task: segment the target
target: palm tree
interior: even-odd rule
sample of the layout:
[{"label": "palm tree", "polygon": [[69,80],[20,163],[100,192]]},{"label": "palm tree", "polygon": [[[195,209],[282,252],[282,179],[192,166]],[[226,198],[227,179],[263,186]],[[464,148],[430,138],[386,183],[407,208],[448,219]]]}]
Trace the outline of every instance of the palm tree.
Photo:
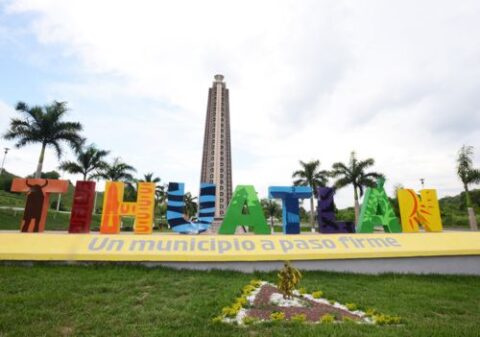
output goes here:
[{"label": "palm tree", "polygon": [[120,157],[116,157],[111,164],[106,163],[103,169],[100,170],[95,174],[91,176],[95,178],[97,177],[112,181],[122,181],[130,183],[134,180],[132,173],[137,171],[134,167],[123,162]]},{"label": "palm tree", "polygon": [[197,197],[193,197],[190,192],[186,192],[184,196],[185,208],[185,216],[189,219],[193,217],[197,212],[198,207],[196,201]]},{"label": "palm tree", "polygon": [[159,183],[161,180],[161,178],[157,177],[155,177],[153,172],[149,172],[151,173],[145,173],[143,179],[137,180],[140,182],[148,182]]},{"label": "palm tree", "polygon": [[132,184],[134,180],[132,173],[137,171],[134,167],[123,162],[120,157],[115,157],[111,165],[107,163],[103,169],[97,171],[97,173],[93,174],[91,178],[98,179],[103,179],[111,181],[122,181],[126,183],[124,195],[124,199],[127,201],[136,201],[136,192]]},{"label": "palm tree", "polygon": [[105,169],[107,167],[107,163],[103,160],[109,153],[109,151],[101,150],[98,149],[92,144],[84,149],[81,148],[76,151],[76,161],[64,161],[60,163],[59,168],[60,169],[67,172],[71,174],[82,174],[84,181],[92,179],[92,177],[96,176],[97,171]]},{"label": "palm tree", "polygon": [[458,153],[457,162],[457,174],[462,182],[464,189],[466,197],[466,204],[468,212],[470,226],[472,230],[477,231],[478,227],[474,210],[471,199],[470,192],[467,186],[474,183],[480,183],[480,170],[473,168],[473,147],[469,146],[463,145]]},{"label": "palm tree", "polygon": [[[60,169],[67,172],[71,174],[82,174],[84,181],[93,179],[98,180],[98,172],[106,168],[107,164],[104,159],[109,153],[109,151],[97,149],[93,143],[84,149],[80,147],[76,152],[76,161],[64,161],[60,163],[59,168]],[[95,193],[93,209],[93,214],[95,214],[96,207],[98,194],[95,188]],[[61,196],[59,193],[59,199]]]},{"label": "palm tree", "polygon": [[270,218],[270,222],[272,233],[274,230],[274,217],[278,216],[281,210],[281,208],[279,204],[274,200],[270,199],[262,199],[261,202],[262,207],[267,218]]},{"label": "palm tree", "polygon": [[381,173],[373,172],[366,173],[365,170],[374,165],[375,161],[371,158],[359,161],[355,156],[355,152],[351,151],[350,162],[347,165],[341,162],[333,163],[332,168],[331,177],[338,178],[335,183],[336,188],[342,188],[352,183],[354,190],[355,212],[355,224],[358,224],[359,212],[360,208],[359,201],[359,194],[362,198],[364,191],[364,187],[375,187],[376,183],[376,179],[383,176]]},{"label": "palm tree", "polygon": [[302,168],[296,171],[292,174],[292,178],[298,178],[294,181],[294,185],[299,186],[309,186],[313,189],[313,193],[310,199],[310,223],[313,230],[314,226],[314,196],[317,196],[317,187],[324,187],[328,182],[328,178],[329,172],[324,170],[319,171],[320,163],[319,159],[313,161],[307,162],[299,161]]},{"label": "palm tree", "polygon": [[43,107],[39,106],[29,107],[25,102],[18,102],[16,106],[16,110],[24,115],[24,119],[13,118],[10,122],[10,127],[3,137],[8,140],[17,140],[16,147],[19,148],[28,144],[37,143],[41,143],[41,150],[35,175],[35,178],[40,178],[42,170],[46,147],[51,146],[55,149],[58,159],[62,154],[61,142],[65,142],[74,149],[78,149],[83,144],[84,140],[79,133],[82,129],[82,125],[77,122],[69,122],[63,121],[63,117],[68,111],[66,102],[59,102],[55,101],[51,104]]}]

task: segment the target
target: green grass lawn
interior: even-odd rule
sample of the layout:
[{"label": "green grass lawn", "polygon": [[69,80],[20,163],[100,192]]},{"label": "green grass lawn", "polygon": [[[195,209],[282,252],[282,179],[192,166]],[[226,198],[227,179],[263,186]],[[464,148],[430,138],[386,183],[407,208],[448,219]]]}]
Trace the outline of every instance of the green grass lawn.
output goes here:
[{"label": "green grass lawn", "polygon": [[319,325],[280,323],[276,324],[268,323],[246,327],[242,327],[211,323],[211,319],[220,313],[223,307],[231,304],[241,287],[253,278],[275,281],[275,273],[246,274],[222,271],[201,272],[197,271],[180,271],[163,268],[150,269],[134,266],[104,265],[86,266],[68,266],[36,265],[32,267],[0,265],[0,336],[221,336],[431,336],[480,336],[480,277],[392,275],[373,276],[319,272],[305,272],[301,285],[309,289],[322,289],[327,297],[346,303],[356,303],[362,308],[374,308],[386,314],[401,316],[405,323],[399,326],[372,326],[351,324]]}]

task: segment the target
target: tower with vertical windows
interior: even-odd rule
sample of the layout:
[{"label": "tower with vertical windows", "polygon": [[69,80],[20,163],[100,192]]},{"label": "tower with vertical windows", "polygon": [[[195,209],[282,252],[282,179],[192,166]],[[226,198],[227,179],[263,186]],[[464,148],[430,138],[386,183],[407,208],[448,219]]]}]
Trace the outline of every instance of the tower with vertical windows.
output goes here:
[{"label": "tower with vertical windows", "polygon": [[224,217],[228,205],[232,196],[232,179],[231,156],[230,122],[229,99],[229,91],[226,86],[223,75],[215,75],[213,85],[209,88],[203,147],[202,165],[201,172],[201,182],[216,184],[216,201],[215,218],[218,220]]}]

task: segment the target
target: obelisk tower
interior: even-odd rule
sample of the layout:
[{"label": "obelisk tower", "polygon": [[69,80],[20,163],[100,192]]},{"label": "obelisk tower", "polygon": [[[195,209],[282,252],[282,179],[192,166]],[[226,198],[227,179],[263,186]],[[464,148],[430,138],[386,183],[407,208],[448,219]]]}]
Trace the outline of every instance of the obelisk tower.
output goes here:
[{"label": "obelisk tower", "polygon": [[231,156],[229,94],[223,75],[215,75],[213,85],[209,88],[203,150],[201,174],[201,182],[208,183],[212,183],[216,185],[216,203],[215,218],[217,222],[223,218],[229,203],[232,196],[232,179]]}]

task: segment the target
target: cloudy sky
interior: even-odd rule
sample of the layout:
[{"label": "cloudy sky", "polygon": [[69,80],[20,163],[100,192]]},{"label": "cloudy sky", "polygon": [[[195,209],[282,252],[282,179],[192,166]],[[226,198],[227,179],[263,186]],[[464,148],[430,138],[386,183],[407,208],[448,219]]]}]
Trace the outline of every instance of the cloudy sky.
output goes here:
[{"label": "cloudy sky", "polygon": [[[19,99],[31,104],[45,104],[54,100],[67,101],[71,110],[69,117],[82,122],[87,139],[135,166],[140,174],[153,171],[165,181],[185,181],[188,190],[198,190],[204,124],[208,89],[217,73],[224,74],[230,93],[234,184],[253,184],[261,196],[266,196],[268,185],[288,185],[299,160],[319,159],[324,170],[337,161],[346,161],[354,149],[360,158],[374,157],[375,169],[387,175],[387,194],[397,184],[416,189],[420,188],[419,178],[425,178],[427,187],[436,188],[440,196],[455,194],[462,189],[455,175],[455,156],[462,143],[477,147],[476,165],[480,160],[480,2],[476,1],[245,1],[128,1],[0,0],[0,128],[4,131],[15,114],[13,107]],[[21,149],[12,149],[7,158],[6,169],[24,176],[34,171],[40,147],[32,145]],[[353,191],[348,187],[337,193],[336,202],[341,207],[352,205]],[[47,151],[45,170],[54,170],[58,162],[53,151]],[[1,147],[12,147],[13,143],[2,140]],[[66,158],[73,157],[67,150]]]}]

